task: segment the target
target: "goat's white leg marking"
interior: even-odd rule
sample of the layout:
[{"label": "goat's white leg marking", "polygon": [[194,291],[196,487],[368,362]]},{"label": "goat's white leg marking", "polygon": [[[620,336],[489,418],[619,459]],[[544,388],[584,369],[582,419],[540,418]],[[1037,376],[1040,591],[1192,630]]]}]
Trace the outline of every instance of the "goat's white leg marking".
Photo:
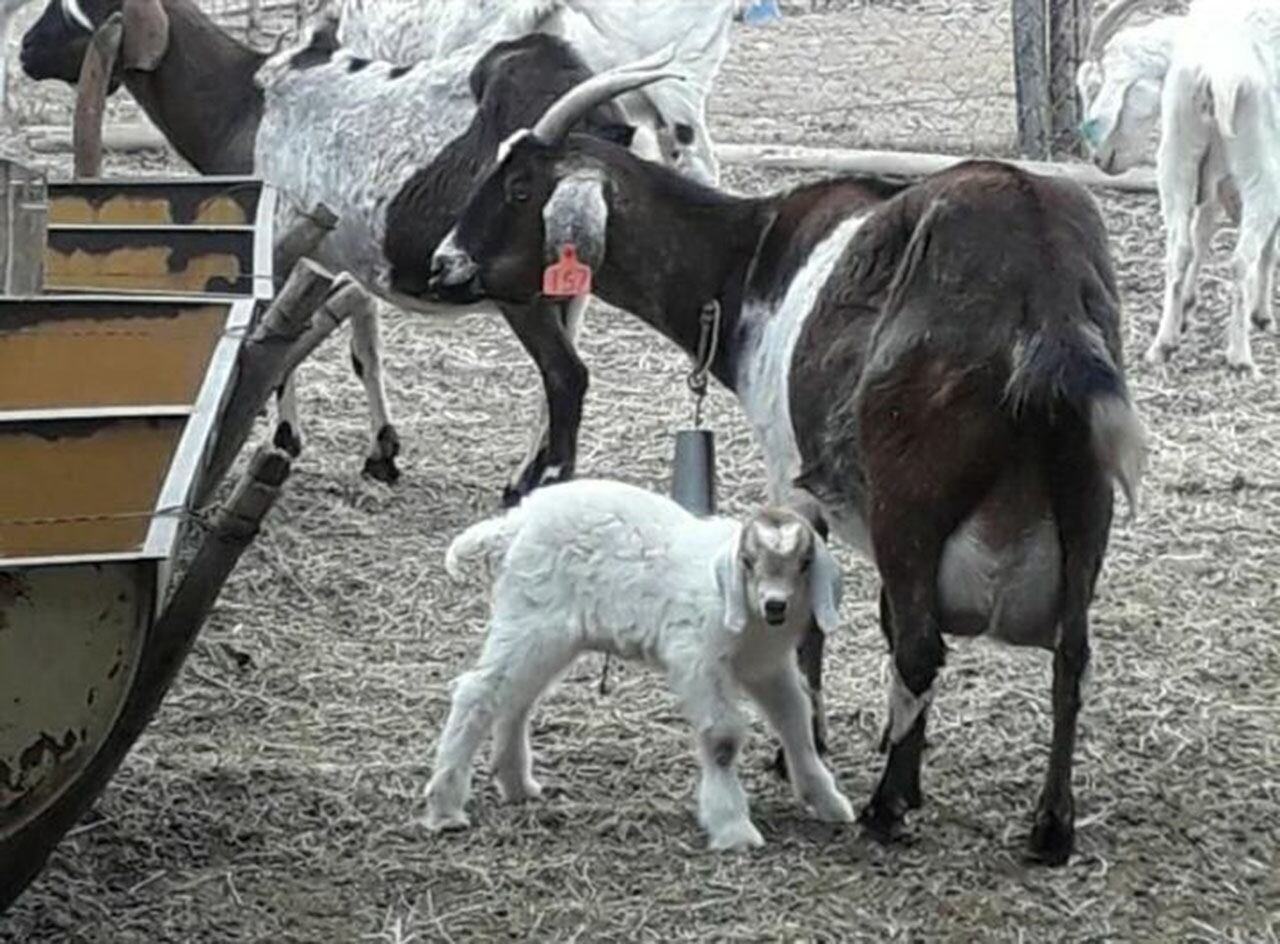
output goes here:
[{"label": "goat's white leg marking", "polygon": [[847,798],[839,791],[834,778],[817,753],[812,731],[810,701],[797,666],[789,665],[776,675],[747,683],[747,690],[758,704],[781,740],[786,759],[789,777],[798,798],[813,809],[818,818],[829,822],[848,823],[854,820],[853,808]]},{"label": "goat's white leg marking", "polygon": [[933,698],[936,682],[919,695],[914,694],[902,679],[895,664],[891,663],[892,676],[889,700],[889,722],[888,735],[890,743],[897,744],[910,732],[917,719],[929,706]]},{"label": "goat's white leg marking", "polygon": [[763,837],[750,819],[747,797],[737,774],[736,760],[743,743],[742,731],[718,726],[704,730],[699,736],[701,775],[698,796],[700,823],[709,835],[709,847],[714,850],[732,850],[759,847],[764,844]]},{"label": "goat's white leg marking", "polygon": [[708,832],[710,848],[714,850],[742,849],[763,846],[764,840],[750,818],[747,798],[737,773],[737,759],[745,741],[746,724],[738,708],[726,695],[727,680],[716,676],[699,675],[678,680],[676,687],[686,714],[696,732],[701,773],[698,791],[698,822]]}]

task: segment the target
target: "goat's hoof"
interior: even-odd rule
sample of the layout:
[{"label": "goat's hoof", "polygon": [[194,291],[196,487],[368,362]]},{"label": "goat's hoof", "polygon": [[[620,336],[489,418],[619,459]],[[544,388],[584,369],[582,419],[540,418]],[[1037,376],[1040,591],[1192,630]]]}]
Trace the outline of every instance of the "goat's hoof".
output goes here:
[{"label": "goat's hoof", "polygon": [[273,444],[278,448],[283,450],[296,459],[302,452],[302,442],[300,436],[291,424],[286,421],[282,421],[277,424],[273,437]]},{"label": "goat's hoof", "polygon": [[924,804],[924,798],[919,783],[910,785],[906,790],[903,799],[907,810],[917,810],[922,808]]},{"label": "goat's hoof", "polygon": [[498,788],[504,802],[510,804],[515,804],[530,801],[540,800],[543,796],[543,788],[537,781],[530,779],[526,781],[509,784],[498,781]]},{"label": "goat's hoof", "polygon": [[711,837],[709,841],[709,848],[714,851],[730,851],[761,847],[765,844],[763,837],[755,826],[751,822],[747,821],[724,828]]},{"label": "goat's hoof", "polygon": [[401,474],[395,462],[400,450],[400,439],[394,427],[388,424],[383,426],[378,432],[373,453],[366,458],[363,470],[364,475],[392,486],[397,482]]},{"label": "goat's hoof", "polygon": [[1227,359],[1229,369],[1233,372],[1249,378],[1257,379],[1259,375],[1259,371],[1250,354],[1233,354],[1229,353]]},{"label": "goat's hoof", "polygon": [[836,792],[826,798],[819,804],[812,804],[816,818],[823,822],[837,824],[847,824],[857,822],[857,817],[849,800],[842,793]]},{"label": "goat's hoof", "polygon": [[877,796],[859,813],[858,822],[872,839],[882,844],[891,843],[902,835],[904,828],[904,815],[908,807],[907,803],[902,799]]},{"label": "goat's hoof", "polygon": [[1074,825],[1072,819],[1065,819],[1053,813],[1038,813],[1028,842],[1027,859],[1032,863],[1054,867],[1064,865],[1068,860],[1074,848]]},{"label": "goat's hoof", "polygon": [[399,480],[401,473],[393,460],[381,457],[367,457],[363,467],[363,474],[370,478],[392,486]]},{"label": "goat's hoof", "polygon": [[1254,327],[1260,331],[1269,331],[1273,329],[1275,325],[1275,319],[1270,315],[1255,312],[1251,317],[1251,321]]},{"label": "goat's hoof", "polygon": [[451,811],[441,811],[429,808],[422,822],[426,829],[433,833],[464,831],[469,828],[471,824],[467,814],[461,810]]},{"label": "goat's hoof", "polygon": [[1148,364],[1157,365],[1166,363],[1169,359],[1176,345],[1167,343],[1157,340],[1147,350],[1144,355],[1144,359]]}]

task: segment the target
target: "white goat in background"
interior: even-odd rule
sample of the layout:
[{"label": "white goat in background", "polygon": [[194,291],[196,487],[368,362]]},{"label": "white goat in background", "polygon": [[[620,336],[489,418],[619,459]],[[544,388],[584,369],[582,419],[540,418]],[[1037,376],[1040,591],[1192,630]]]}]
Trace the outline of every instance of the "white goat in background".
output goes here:
[{"label": "white goat in background", "polygon": [[438,745],[436,768],[427,789],[427,826],[433,830],[466,828],[472,759],[484,738],[493,731],[493,775],[508,802],[538,798],[542,791],[532,774],[528,723],[535,700],[580,653],[593,649],[647,662],[663,670],[695,732],[701,769],[698,818],[715,850],[761,846],[735,766],[748,730],[739,703],[745,694],[755,701],[782,740],[792,784],[798,797],[826,822],[852,823],[853,810],[815,750],[809,699],[793,651],[813,618],[824,633],[836,627],[840,574],[825,544],[806,520],[786,509],[763,509],[742,523],[726,518],[697,519],[669,498],[619,482],[583,479],[538,490],[512,511],[468,528],[450,544],[445,567],[454,578],[473,568],[495,576],[489,631],[475,669],[461,674],[452,687],[452,706]]},{"label": "white goat in background", "polygon": [[705,105],[715,78],[728,51],[734,13],[742,0],[529,0],[334,0],[340,21],[338,42],[355,54],[401,64],[441,58],[473,44],[488,46],[526,34],[533,27],[567,41],[596,74],[638,59],[673,42],[679,44],[682,82],[669,82],[624,95],[617,101],[640,133],[632,149],[642,156],[670,164],[689,176],[711,185],[718,181],[719,169],[706,123]]},{"label": "white goat in background", "polygon": [[1141,160],[1153,127],[1161,126],[1156,169],[1166,232],[1166,283],[1160,327],[1145,357],[1152,362],[1163,362],[1177,345],[1197,298],[1195,284],[1222,208],[1240,228],[1233,256],[1234,296],[1228,326],[1227,361],[1233,368],[1255,372],[1250,345],[1250,321],[1262,328],[1273,324],[1271,291],[1276,233],[1280,220],[1280,168],[1275,151],[1280,140],[1280,0],[1197,0],[1185,17],[1170,17],[1119,32],[1124,20],[1142,6],[1145,0],[1121,0],[1100,19],[1091,41],[1090,60],[1081,65],[1077,80],[1086,108],[1082,132],[1099,167],[1110,173],[1121,173]]}]

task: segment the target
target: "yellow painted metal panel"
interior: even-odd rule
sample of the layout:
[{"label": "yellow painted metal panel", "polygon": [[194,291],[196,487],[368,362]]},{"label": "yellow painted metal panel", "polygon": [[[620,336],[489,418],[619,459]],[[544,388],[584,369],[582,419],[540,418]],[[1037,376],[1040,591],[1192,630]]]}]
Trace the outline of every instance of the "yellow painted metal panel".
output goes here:
[{"label": "yellow painted metal panel", "polygon": [[194,404],[214,347],[223,332],[228,309],[225,305],[208,305],[176,310],[173,317],[58,317],[6,331],[0,320],[0,410]]},{"label": "yellow painted metal panel", "polygon": [[67,421],[0,424],[0,558],[134,552],[142,549],[161,488],[186,420],[168,418],[143,420]]},{"label": "yellow painted metal panel", "polygon": [[[49,222],[53,224],[143,225],[169,225],[175,223],[172,201],[162,193],[147,198],[135,192],[115,196],[96,204],[83,197],[68,194],[51,196],[49,207]],[[201,201],[190,223],[204,225],[246,225],[252,223],[241,204],[229,196],[214,196]]]},{"label": "yellow painted metal panel", "polygon": [[171,267],[172,249],[158,245],[144,248],[121,248],[107,253],[90,253],[79,250],[64,254],[50,247],[45,253],[45,285],[47,290],[87,289],[165,292],[206,292],[217,277],[234,284],[243,272],[240,260],[234,254],[214,253],[194,255],[178,267]]}]

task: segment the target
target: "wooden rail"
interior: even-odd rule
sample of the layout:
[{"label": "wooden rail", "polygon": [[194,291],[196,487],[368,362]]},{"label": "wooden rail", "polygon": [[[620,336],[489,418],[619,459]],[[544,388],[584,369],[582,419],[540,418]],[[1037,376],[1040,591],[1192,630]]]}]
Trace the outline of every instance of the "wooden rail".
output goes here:
[{"label": "wooden rail", "polygon": [[[717,156],[726,164],[839,173],[871,173],[910,176],[923,176],[937,172],[969,158],[964,156],[944,155],[919,152],[727,143],[716,146]],[[1037,173],[1074,180],[1086,186],[1133,192],[1154,192],[1156,187],[1154,170],[1144,166],[1116,176],[1106,175],[1091,165],[1083,163],[1028,161],[1011,161],[1017,165]],[[105,149],[130,151],[166,147],[164,139],[154,127],[139,123],[126,125],[107,125],[102,138]],[[54,126],[35,126],[29,131],[31,147],[38,151],[65,151],[71,148],[71,129]]]}]

